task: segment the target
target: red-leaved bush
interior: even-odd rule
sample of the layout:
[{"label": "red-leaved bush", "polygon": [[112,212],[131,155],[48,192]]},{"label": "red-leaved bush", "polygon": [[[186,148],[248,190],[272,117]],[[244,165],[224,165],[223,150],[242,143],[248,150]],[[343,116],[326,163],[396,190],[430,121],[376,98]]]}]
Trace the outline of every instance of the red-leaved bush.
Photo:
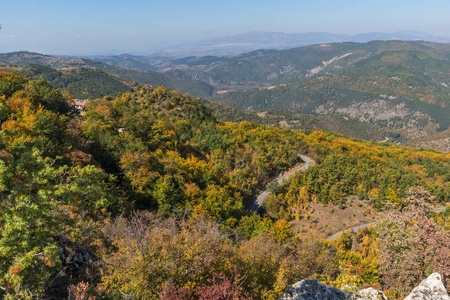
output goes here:
[{"label": "red-leaved bush", "polygon": [[[212,279],[208,280],[209,285],[198,287],[195,291],[188,288],[178,288],[172,283],[166,284],[161,294],[161,300],[192,300],[196,299],[201,300],[251,300],[252,298],[246,292],[241,290],[233,281],[222,273],[219,273],[214,275]],[[236,279],[240,277],[235,270],[231,270],[232,277]]]},{"label": "red-leaved bush", "polygon": [[408,191],[407,197],[402,201],[407,206],[399,211],[395,210],[387,213],[379,226],[380,250],[380,272],[386,288],[401,296],[407,294],[432,272],[440,273],[447,288],[450,288],[450,233],[436,224],[432,218],[433,210],[431,203],[433,199],[430,193],[422,188],[413,188]]}]

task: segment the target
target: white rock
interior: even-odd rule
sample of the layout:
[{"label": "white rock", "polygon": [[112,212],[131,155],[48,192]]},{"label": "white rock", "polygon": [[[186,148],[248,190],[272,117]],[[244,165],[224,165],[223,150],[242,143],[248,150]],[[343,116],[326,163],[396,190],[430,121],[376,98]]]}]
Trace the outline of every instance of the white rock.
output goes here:
[{"label": "white rock", "polygon": [[441,275],[437,273],[432,273],[428,278],[421,282],[419,286],[414,289],[404,300],[450,300],[450,298],[442,282]]},{"label": "white rock", "polygon": [[[355,287],[345,286],[343,291],[328,285],[326,285],[314,279],[309,279],[298,282],[286,290],[285,294],[277,300],[389,300],[384,294],[383,292],[370,288],[359,290]],[[353,291],[358,295],[352,295]],[[351,291],[352,293],[346,292]]]},{"label": "white rock", "polygon": [[364,289],[359,291],[359,295],[365,300],[389,300],[383,292],[375,289],[371,287]]},{"label": "white rock", "polygon": [[292,287],[288,288],[284,294],[279,300],[352,300],[357,298],[354,295],[344,292],[338,289],[324,284],[314,279],[307,279],[296,283]]},{"label": "white rock", "polygon": [[[348,286],[343,288],[355,293],[355,295],[324,284],[314,279],[309,279],[298,282],[286,290],[285,294],[277,300],[389,300],[383,292],[370,288],[359,290],[356,288]],[[432,273],[426,280],[422,281],[420,285],[414,289],[408,297],[404,298],[404,300],[450,300],[450,298],[442,282],[442,279],[439,273]]]}]

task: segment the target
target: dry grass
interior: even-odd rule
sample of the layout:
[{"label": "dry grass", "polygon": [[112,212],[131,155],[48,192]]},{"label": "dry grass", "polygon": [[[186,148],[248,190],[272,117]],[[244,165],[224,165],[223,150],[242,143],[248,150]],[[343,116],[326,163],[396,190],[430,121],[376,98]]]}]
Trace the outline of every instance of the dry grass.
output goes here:
[{"label": "dry grass", "polygon": [[309,214],[308,220],[305,219],[292,221],[293,232],[301,237],[308,237],[312,236],[322,238],[327,238],[337,232],[351,228],[356,226],[373,222],[377,215],[373,208],[366,203],[368,202],[364,200],[360,200],[355,196],[350,196],[347,200],[347,207],[344,209],[340,209],[337,205],[325,204],[310,202],[307,210],[309,211],[313,210],[313,213]]}]

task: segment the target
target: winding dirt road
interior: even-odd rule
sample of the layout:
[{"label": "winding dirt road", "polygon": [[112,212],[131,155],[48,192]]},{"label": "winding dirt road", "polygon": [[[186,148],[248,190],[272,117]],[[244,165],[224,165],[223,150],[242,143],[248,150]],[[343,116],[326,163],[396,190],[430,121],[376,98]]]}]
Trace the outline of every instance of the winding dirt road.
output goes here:
[{"label": "winding dirt road", "polygon": [[[299,172],[304,171],[313,166],[315,162],[312,158],[299,154],[299,157],[304,161],[304,165],[300,167],[298,166],[302,164],[298,164],[285,173],[279,175],[277,179],[276,179],[271,182],[276,181],[280,185],[285,181],[286,181],[293,175]],[[269,190],[266,190],[260,194],[252,205],[251,210],[257,212],[262,205],[270,194]],[[378,222],[372,222],[370,223],[364,224],[345,229],[334,234],[327,239],[329,241],[336,239],[341,233],[350,229],[354,232],[357,232],[362,229],[367,227],[376,225]],[[446,207],[439,207],[433,211],[437,212],[445,211]],[[270,184],[269,183],[266,187]]]},{"label": "winding dirt road", "polygon": [[[283,175],[280,175],[277,179],[273,180],[276,181],[280,186],[286,179],[286,181],[293,175],[299,172],[304,171],[315,164],[315,162],[313,159],[306,156],[302,155],[299,154],[299,156],[305,163],[304,165],[299,168],[298,165],[295,166],[288,171]],[[269,190],[265,190],[265,191],[261,193],[253,204],[251,208],[251,210],[257,212],[261,206],[270,194]]]}]

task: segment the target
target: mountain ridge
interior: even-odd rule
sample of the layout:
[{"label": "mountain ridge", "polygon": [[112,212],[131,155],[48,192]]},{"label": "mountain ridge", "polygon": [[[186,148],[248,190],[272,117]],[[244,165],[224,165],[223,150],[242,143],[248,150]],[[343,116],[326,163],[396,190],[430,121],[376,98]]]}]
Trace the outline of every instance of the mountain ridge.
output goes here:
[{"label": "mountain ridge", "polygon": [[212,55],[223,56],[236,55],[261,49],[285,49],[321,43],[342,42],[367,42],[373,40],[421,40],[433,42],[450,42],[450,37],[440,37],[418,31],[410,30],[403,30],[390,33],[377,32],[361,33],[353,35],[347,34],[338,34],[323,32],[290,33],[257,31],[245,33],[222,37],[215,37],[188,43],[176,45],[160,51],[153,52],[148,55],[152,57],[159,56],[178,57],[195,56]]},{"label": "mountain ridge", "polygon": [[230,62],[213,65],[209,68],[203,67],[205,73],[216,79],[216,86],[224,85],[222,91],[216,93],[214,99],[227,105],[246,110],[263,111],[271,109],[286,111],[291,113],[328,115],[338,113],[369,123],[392,129],[403,131],[408,139],[412,139],[435,134],[448,128],[449,124],[450,44],[439,44],[423,42],[409,42],[393,41],[385,42],[375,41],[363,44],[344,43],[309,46],[295,49],[266,52],[255,52],[245,57],[236,57]]},{"label": "mountain ridge", "polygon": [[41,54],[33,52],[21,51],[17,52],[7,53],[0,54],[0,64],[3,64],[3,67],[12,66],[27,66],[33,64],[43,65],[57,69],[65,69],[78,68],[82,67],[99,69],[109,74],[117,76],[127,80],[140,82],[157,86],[166,86],[173,89],[196,96],[203,97],[210,96],[215,88],[206,83],[174,77],[168,74],[164,74],[147,70],[143,70],[119,67],[104,63],[83,58],[60,58],[53,56]]}]

